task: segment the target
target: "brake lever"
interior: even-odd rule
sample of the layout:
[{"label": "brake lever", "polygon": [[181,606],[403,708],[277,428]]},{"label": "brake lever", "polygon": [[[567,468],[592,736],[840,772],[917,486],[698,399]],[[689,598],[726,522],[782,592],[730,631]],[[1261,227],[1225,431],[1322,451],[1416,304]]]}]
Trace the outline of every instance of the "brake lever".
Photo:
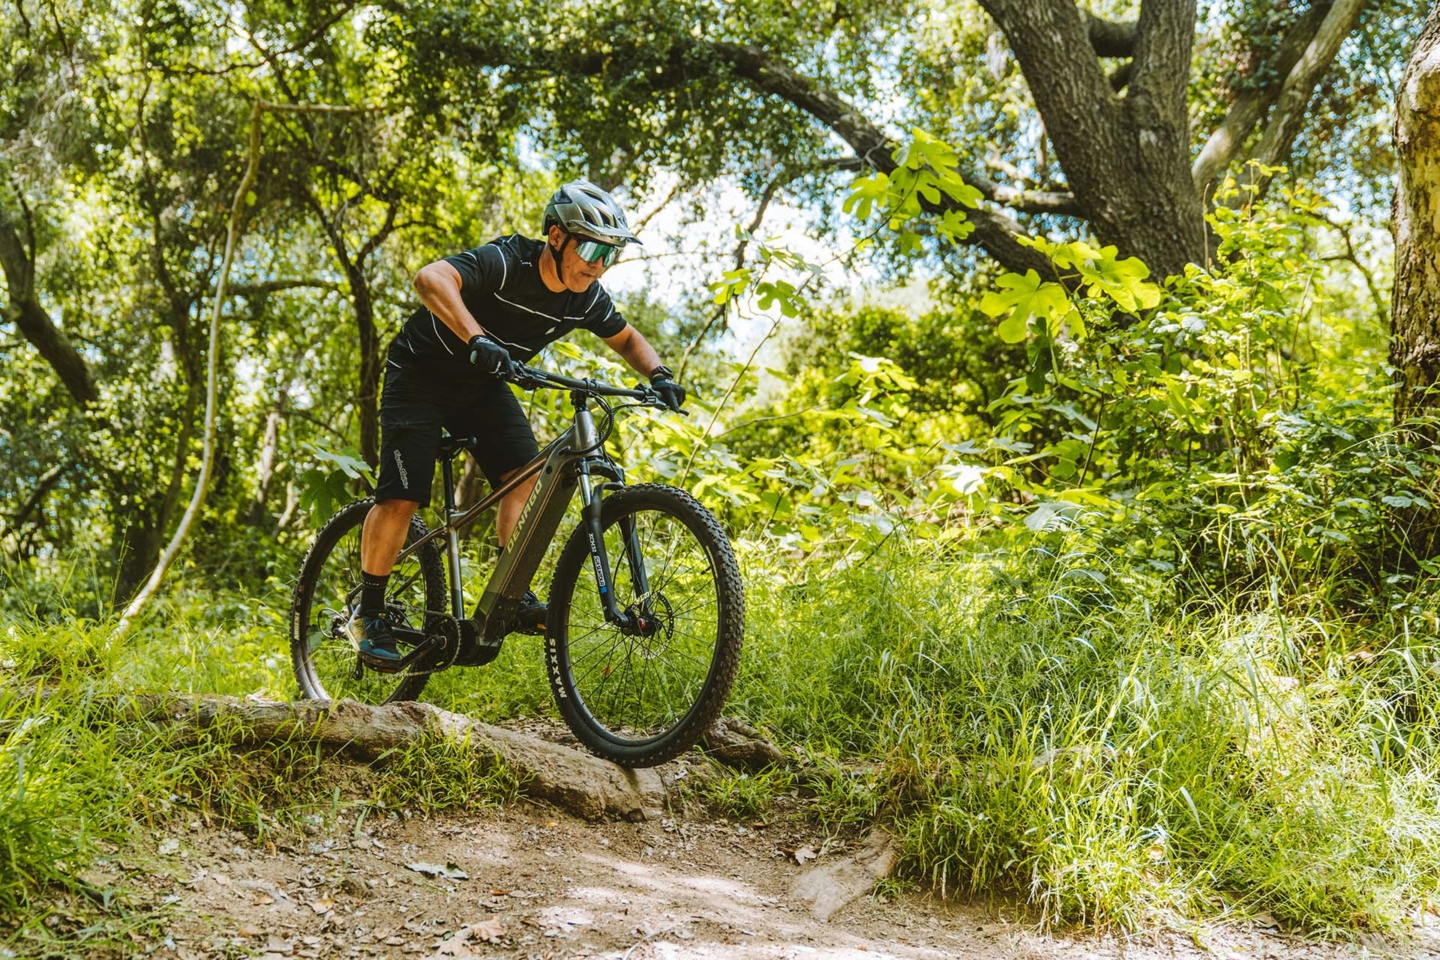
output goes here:
[{"label": "brake lever", "polygon": [[522,389],[533,390],[546,386],[546,381],[530,373],[529,369],[521,364],[516,364],[516,368],[506,379]]}]

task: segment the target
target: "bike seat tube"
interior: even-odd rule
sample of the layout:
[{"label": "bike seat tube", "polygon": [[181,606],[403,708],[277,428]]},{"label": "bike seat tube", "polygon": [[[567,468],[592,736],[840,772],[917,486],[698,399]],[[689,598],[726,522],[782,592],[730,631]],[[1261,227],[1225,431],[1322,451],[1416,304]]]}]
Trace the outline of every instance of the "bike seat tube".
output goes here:
[{"label": "bike seat tube", "polygon": [[[458,619],[464,617],[464,604],[459,547],[459,534],[453,527],[445,533],[452,608],[452,615]],[[456,506],[453,476],[453,461],[448,458],[442,458],[442,471],[444,506],[446,523],[453,525],[459,516]]]}]

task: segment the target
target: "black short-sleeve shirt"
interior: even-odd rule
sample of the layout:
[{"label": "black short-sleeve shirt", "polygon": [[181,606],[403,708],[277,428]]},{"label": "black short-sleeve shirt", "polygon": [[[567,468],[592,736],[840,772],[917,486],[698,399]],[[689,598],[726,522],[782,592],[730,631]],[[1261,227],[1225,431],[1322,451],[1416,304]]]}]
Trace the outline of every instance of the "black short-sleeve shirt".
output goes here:
[{"label": "black short-sleeve shirt", "polygon": [[[461,299],[484,330],[507,348],[514,359],[526,362],[545,346],[577,328],[584,328],[605,339],[624,330],[626,322],[598,281],[581,293],[551,292],[539,277],[538,258],[546,253],[544,242],[513,234],[445,259],[461,274]],[[418,366],[457,370],[469,367],[466,343],[422,305],[407,321],[389,351],[390,362],[398,366]]]}]

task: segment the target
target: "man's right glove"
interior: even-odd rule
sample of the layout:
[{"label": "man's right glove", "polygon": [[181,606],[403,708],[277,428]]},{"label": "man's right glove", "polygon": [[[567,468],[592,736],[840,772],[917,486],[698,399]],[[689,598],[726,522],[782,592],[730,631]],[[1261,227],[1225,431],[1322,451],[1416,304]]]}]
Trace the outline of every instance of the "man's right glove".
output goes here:
[{"label": "man's right glove", "polygon": [[672,371],[663,365],[652,371],[650,379],[652,387],[662,400],[670,409],[678,411],[682,407],[687,395],[686,389],[674,380]]},{"label": "man's right glove", "polygon": [[468,343],[470,362],[478,368],[482,374],[489,377],[502,378],[512,375],[514,370],[514,362],[505,347],[483,334],[471,338]]}]

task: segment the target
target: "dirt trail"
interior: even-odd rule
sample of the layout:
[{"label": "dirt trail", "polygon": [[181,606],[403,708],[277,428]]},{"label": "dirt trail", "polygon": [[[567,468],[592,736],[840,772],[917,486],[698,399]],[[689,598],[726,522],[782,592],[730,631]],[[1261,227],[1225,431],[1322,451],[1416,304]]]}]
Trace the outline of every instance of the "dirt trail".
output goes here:
[{"label": "dirt trail", "polygon": [[[112,881],[126,874],[175,917],[164,939],[137,944],[137,953],[162,958],[260,957],[281,958],[382,957],[464,960],[468,958],[779,958],[1120,957],[1141,960],[1189,957],[1243,957],[1440,956],[1440,940],[1432,936],[1397,948],[1374,944],[1314,945],[1269,930],[1221,928],[1133,939],[1045,936],[1001,919],[992,912],[905,892],[887,903],[865,896],[822,923],[790,891],[799,876],[848,852],[799,826],[736,824],[710,820],[591,824],[524,802],[503,811],[429,818],[344,820],[282,844],[259,844],[239,833],[203,828],[155,835],[147,850],[123,850],[104,866]],[[795,852],[819,854],[803,866],[795,862]]]}]

